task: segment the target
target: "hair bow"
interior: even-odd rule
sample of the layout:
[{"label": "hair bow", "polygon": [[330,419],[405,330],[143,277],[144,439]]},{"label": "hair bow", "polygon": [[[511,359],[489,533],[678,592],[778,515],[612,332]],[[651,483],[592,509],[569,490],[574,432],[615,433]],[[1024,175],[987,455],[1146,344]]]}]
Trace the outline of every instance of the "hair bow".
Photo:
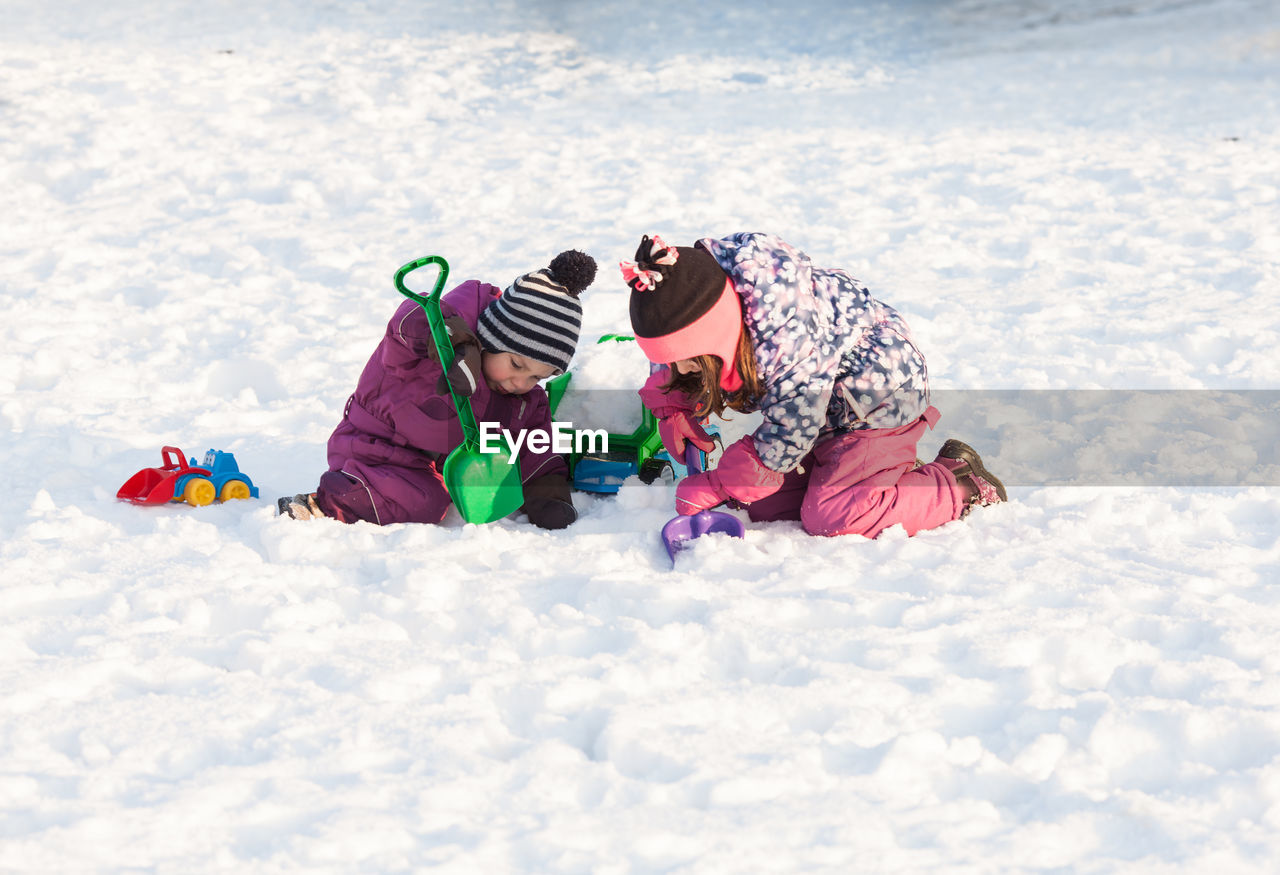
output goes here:
[{"label": "hair bow", "polygon": [[666,269],[676,264],[678,259],[678,253],[675,247],[669,246],[655,233],[652,237],[644,235],[636,253],[636,261],[621,261],[619,265],[624,280],[634,291],[639,292],[652,290],[665,278]]}]

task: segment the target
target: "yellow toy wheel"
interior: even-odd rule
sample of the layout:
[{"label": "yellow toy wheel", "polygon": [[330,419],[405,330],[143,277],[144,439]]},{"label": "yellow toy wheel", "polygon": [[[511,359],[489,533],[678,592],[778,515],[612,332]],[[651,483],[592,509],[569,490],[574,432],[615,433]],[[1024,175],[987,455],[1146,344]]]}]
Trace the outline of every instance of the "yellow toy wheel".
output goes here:
[{"label": "yellow toy wheel", "polygon": [[216,491],[211,481],[205,478],[192,478],[185,486],[182,499],[189,504],[196,507],[208,505],[213,501],[216,495]]},{"label": "yellow toy wheel", "polygon": [[242,481],[236,480],[231,480],[224,484],[218,497],[220,501],[237,500],[250,498],[250,490],[247,484]]}]

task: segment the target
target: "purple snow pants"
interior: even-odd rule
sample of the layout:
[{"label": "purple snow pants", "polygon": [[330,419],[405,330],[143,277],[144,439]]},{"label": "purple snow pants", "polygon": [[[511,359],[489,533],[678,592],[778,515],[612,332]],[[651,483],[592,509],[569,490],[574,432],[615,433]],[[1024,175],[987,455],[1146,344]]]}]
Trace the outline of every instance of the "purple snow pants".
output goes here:
[{"label": "purple snow pants", "polygon": [[329,471],[321,476],[317,494],[317,503],[327,516],[349,523],[361,520],[381,525],[405,522],[438,523],[444,518],[451,501],[440,474],[434,466],[423,469],[386,465],[367,465],[355,460],[347,460],[340,471]]},{"label": "purple snow pants", "polygon": [[746,507],[751,520],[762,521],[788,519],[801,521],[806,532],[817,535],[859,534],[871,538],[895,524],[901,524],[910,536],[958,518],[964,508],[964,493],[947,467],[935,462],[914,469],[917,445],[926,430],[932,428],[940,414],[930,406],[918,421],[893,429],[872,429],[842,433],[818,443],[795,470],[787,473],[779,491]]}]

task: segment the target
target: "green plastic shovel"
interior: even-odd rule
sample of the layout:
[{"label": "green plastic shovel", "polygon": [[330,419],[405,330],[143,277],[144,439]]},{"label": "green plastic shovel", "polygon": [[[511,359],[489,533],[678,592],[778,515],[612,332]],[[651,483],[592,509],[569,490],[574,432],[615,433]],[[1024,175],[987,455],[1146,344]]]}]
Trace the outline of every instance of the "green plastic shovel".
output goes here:
[{"label": "green plastic shovel", "polygon": [[[449,388],[465,440],[447,456],[442,467],[442,476],[448,493],[465,521],[472,523],[487,523],[507,516],[519,509],[524,502],[519,468],[505,446],[490,452],[481,452],[479,429],[468,397],[458,395],[450,384]],[[427,317],[436,349],[445,372],[453,365],[455,355],[440,307],[440,296],[449,272],[448,264],[441,256],[428,256],[403,265],[395,274],[394,282],[399,293],[419,304]],[[403,280],[412,271],[432,263],[439,268],[433,292],[425,298],[408,289]]]}]

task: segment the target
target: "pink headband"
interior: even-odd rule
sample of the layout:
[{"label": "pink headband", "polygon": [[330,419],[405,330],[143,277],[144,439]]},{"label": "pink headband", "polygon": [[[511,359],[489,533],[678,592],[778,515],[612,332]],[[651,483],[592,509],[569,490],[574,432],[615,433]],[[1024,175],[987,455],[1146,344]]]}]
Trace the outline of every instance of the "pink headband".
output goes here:
[{"label": "pink headband", "polygon": [[721,295],[709,310],[689,325],[665,335],[649,338],[637,336],[636,340],[649,359],[656,363],[667,364],[705,354],[717,355],[723,363],[720,384],[724,391],[736,391],[744,385],[737,367],[736,354],[743,327],[741,304],[731,281],[727,278]]}]

